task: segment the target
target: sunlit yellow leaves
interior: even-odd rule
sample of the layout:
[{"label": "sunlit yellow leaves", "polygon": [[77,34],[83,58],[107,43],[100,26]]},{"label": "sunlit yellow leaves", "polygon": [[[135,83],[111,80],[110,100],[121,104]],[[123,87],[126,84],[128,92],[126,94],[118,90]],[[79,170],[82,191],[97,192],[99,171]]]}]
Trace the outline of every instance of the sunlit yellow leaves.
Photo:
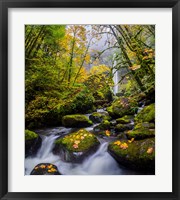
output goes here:
[{"label": "sunlit yellow leaves", "polygon": [[110,137],[108,136],[110,136],[110,131],[108,130],[105,131],[106,136]]},{"label": "sunlit yellow leaves", "polygon": [[45,165],[41,165],[40,168],[45,169],[47,167]]},{"label": "sunlit yellow leaves", "polygon": [[35,171],[36,170],[40,167],[36,166],[38,167],[35,167]]},{"label": "sunlit yellow leaves", "polygon": [[131,67],[128,68],[132,70],[133,70],[133,71],[138,69],[141,68],[141,65],[134,65]]},{"label": "sunlit yellow leaves", "polygon": [[119,146],[121,143],[120,139],[119,141],[115,141],[114,144]]},{"label": "sunlit yellow leaves", "polygon": [[73,144],[77,144],[77,146],[80,142],[81,141],[77,140],[73,142],[75,143]]},{"label": "sunlit yellow leaves", "polygon": [[134,138],[131,138],[131,140],[128,140],[128,143],[132,143],[134,140]]},{"label": "sunlit yellow leaves", "polygon": [[95,74],[101,74],[107,72],[111,71],[110,70],[110,68],[108,66],[104,65],[97,65],[99,66],[94,66],[90,69],[90,73],[94,75]]},{"label": "sunlit yellow leaves", "polygon": [[54,168],[52,168],[48,170],[49,173],[56,172],[58,171]]},{"label": "sunlit yellow leaves", "polygon": [[47,168],[50,169],[54,166],[51,165],[48,165]]},{"label": "sunlit yellow leaves", "polygon": [[120,149],[127,149],[128,148],[128,144],[125,142],[122,143],[119,139],[118,141],[115,141],[114,144],[115,145],[119,146]]},{"label": "sunlit yellow leaves", "polygon": [[121,149],[127,149],[128,147],[127,143],[122,143],[120,146]]},{"label": "sunlit yellow leaves", "polygon": [[148,154],[152,154],[154,150],[152,147],[149,147],[147,151]]}]

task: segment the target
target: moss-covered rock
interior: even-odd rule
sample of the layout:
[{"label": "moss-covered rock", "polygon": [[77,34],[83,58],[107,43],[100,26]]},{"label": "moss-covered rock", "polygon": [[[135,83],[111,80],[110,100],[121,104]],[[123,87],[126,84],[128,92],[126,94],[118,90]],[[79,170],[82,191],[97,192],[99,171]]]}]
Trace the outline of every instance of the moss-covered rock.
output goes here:
[{"label": "moss-covered rock", "polygon": [[116,119],[116,121],[119,125],[119,122],[121,124],[125,124],[130,123],[133,118],[134,117],[130,115],[126,115],[120,118]]},{"label": "moss-covered rock", "polygon": [[147,106],[146,106],[138,113],[134,119],[135,121],[135,123],[144,122],[154,122],[155,120],[155,104],[153,104],[155,103],[151,104]]},{"label": "moss-covered rock", "polygon": [[94,123],[101,123],[103,119],[104,120],[110,120],[111,117],[109,116],[108,112],[96,112],[92,113],[89,117],[89,119]]},{"label": "moss-covered rock", "polygon": [[104,130],[106,130],[110,129],[110,125],[111,126],[109,121],[107,120],[103,120],[99,125],[95,126],[93,130],[96,132]]},{"label": "moss-covered rock", "polygon": [[26,129],[25,132],[25,140],[32,140],[38,138],[38,134],[37,134],[34,132]]},{"label": "moss-covered rock", "polygon": [[126,132],[126,134],[129,139],[133,138],[138,139],[142,139],[152,137],[156,136],[155,135],[155,127],[154,123],[142,122],[144,123],[139,123],[135,125],[134,129]]},{"label": "moss-covered rock", "polygon": [[84,129],[80,129],[79,131],[72,133],[66,136],[55,141],[55,147],[53,150],[54,153],[60,155],[63,160],[67,162],[81,162],[88,156],[95,152],[100,144],[95,135],[91,133]]},{"label": "moss-covered rock", "polygon": [[136,101],[132,98],[125,97],[121,97],[117,99],[112,103],[112,105],[111,106],[107,108],[107,110],[110,116],[114,118],[123,117],[125,115],[130,115],[135,114],[138,108],[138,104],[137,101]]},{"label": "moss-covered rock", "polygon": [[136,141],[130,140],[132,141],[123,142],[119,140],[114,142],[111,142],[108,147],[108,151],[115,159],[118,163],[132,169],[137,170],[142,170],[155,172],[155,140],[154,138],[150,138],[148,139],[140,140]]},{"label": "moss-covered rock", "polygon": [[88,127],[92,125],[92,121],[91,121],[84,115],[78,114],[74,114],[76,115],[67,115],[62,118],[62,124],[66,127],[73,127],[71,128],[75,127],[79,128],[84,127]]},{"label": "moss-covered rock", "polygon": [[29,130],[25,130],[25,155],[26,157],[35,155],[40,147],[41,146],[42,140],[39,136],[39,135],[34,132]]},{"label": "moss-covered rock", "polygon": [[36,165],[32,171],[31,171],[30,175],[61,175],[59,171],[58,170],[57,166],[54,165],[50,163],[41,163],[37,165]]}]

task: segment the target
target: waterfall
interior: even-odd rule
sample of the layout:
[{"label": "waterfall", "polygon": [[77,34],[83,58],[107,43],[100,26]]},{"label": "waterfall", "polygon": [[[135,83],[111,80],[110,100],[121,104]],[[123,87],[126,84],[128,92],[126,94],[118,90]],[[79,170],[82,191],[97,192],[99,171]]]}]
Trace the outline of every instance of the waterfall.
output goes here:
[{"label": "waterfall", "polygon": [[[117,69],[113,69],[113,71],[114,77],[113,75],[114,86],[113,91],[115,95],[118,93],[119,89],[118,83],[119,81],[119,77],[118,70]],[[116,61],[114,61],[114,68],[116,65]]]}]

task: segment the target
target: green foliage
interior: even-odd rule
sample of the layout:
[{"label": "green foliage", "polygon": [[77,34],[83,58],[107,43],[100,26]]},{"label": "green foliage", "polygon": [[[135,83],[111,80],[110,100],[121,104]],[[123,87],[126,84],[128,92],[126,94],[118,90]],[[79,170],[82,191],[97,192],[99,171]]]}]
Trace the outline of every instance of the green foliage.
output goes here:
[{"label": "green foliage", "polygon": [[79,152],[83,152],[87,150],[93,146],[99,143],[97,139],[93,134],[89,132],[84,129],[81,129],[78,131],[68,135],[63,138],[61,138],[55,141],[55,144],[65,147],[68,151]]},{"label": "green foliage", "polygon": [[155,105],[154,103],[145,107],[136,115],[135,119],[134,119],[136,123],[139,122],[154,122],[155,120]]},{"label": "green foliage", "polygon": [[112,84],[112,79],[110,79],[108,75],[100,74],[90,75],[89,77],[85,83],[85,84],[89,90],[93,95],[96,101],[97,100],[107,100],[108,102],[112,100],[112,93],[110,87]]},{"label": "green foliage", "polygon": [[154,137],[155,135],[155,131],[154,129],[155,127],[153,123],[149,123],[145,122],[144,123],[140,123],[136,124],[133,130],[127,132],[126,134],[129,139],[133,138],[138,139],[142,139],[150,137]]},{"label": "green foliage", "polygon": [[62,118],[62,124],[66,127],[87,127],[92,125],[92,122],[84,115],[76,114],[74,115],[67,115]]},{"label": "green foliage", "polygon": [[133,117],[134,116],[126,115],[121,118],[116,119],[117,124],[118,123],[125,124],[130,123]]},{"label": "green foliage", "polygon": [[38,136],[39,135],[34,132],[29,130],[25,130],[25,140],[29,140],[36,139]]},{"label": "green foliage", "polygon": [[87,89],[82,90],[82,88],[77,88],[73,87],[75,88],[70,88],[67,90],[61,93],[58,91],[54,90],[50,91],[46,94],[48,96],[36,96],[34,100],[30,101],[28,105],[26,107],[26,126],[33,128],[34,127],[49,126],[56,125],[60,125],[62,117],[68,114],[82,113],[86,113],[93,109],[94,105],[94,99],[91,93],[89,93]]}]

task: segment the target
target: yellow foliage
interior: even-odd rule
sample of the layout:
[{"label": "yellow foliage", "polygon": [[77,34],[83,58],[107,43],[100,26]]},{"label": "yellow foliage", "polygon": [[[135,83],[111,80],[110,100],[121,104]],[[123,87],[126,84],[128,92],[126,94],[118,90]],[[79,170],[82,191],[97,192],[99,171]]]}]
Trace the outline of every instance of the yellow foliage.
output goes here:
[{"label": "yellow foliage", "polygon": [[105,133],[109,138],[110,135],[110,131],[108,130],[106,130]]},{"label": "yellow foliage", "polygon": [[120,146],[121,149],[127,149],[128,147],[127,143],[122,143]]},{"label": "yellow foliage", "polygon": [[147,151],[148,155],[149,154],[153,153],[153,148],[151,147],[149,147]]},{"label": "yellow foliage", "polygon": [[119,141],[114,142],[114,144],[119,146],[121,143],[120,139]]}]

